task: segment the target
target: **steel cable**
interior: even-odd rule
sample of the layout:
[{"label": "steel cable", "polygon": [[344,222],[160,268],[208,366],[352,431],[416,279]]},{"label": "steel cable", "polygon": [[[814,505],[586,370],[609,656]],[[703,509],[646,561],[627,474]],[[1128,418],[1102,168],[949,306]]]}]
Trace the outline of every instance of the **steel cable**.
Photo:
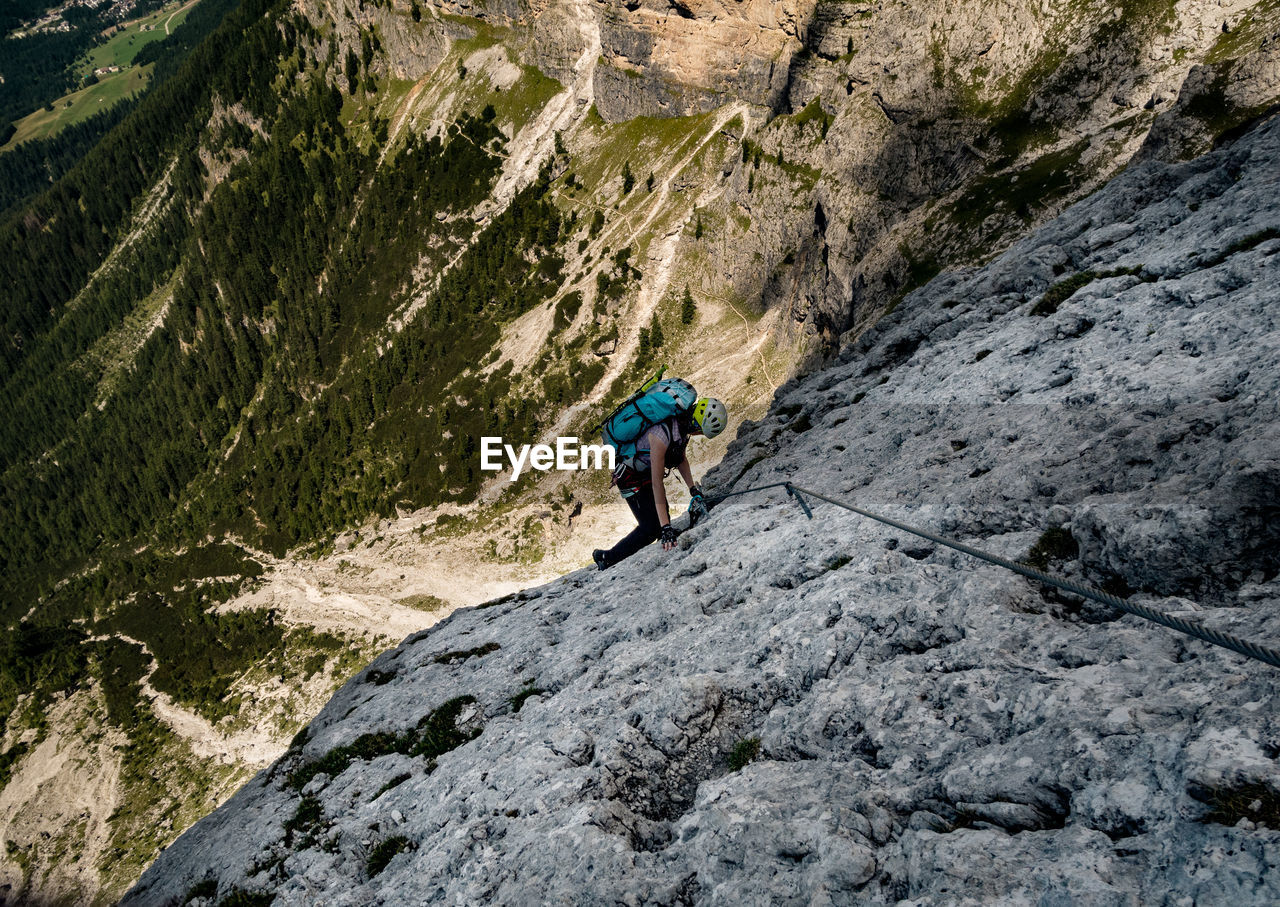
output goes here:
[{"label": "steel cable", "polygon": [[1026,577],[1148,620],[1276,667],[1280,669],[1280,651],[1264,646],[1145,605],[1138,604],[1087,585],[1052,575],[1036,568],[988,553],[969,545],[870,511],[789,482],[778,482],[708,497],[711,502],[717,504],[730,497],[781,487],[786,489],[789,496],[795,497],[807,516],[812,517],[802,495],[821,500],[900,530],[926,539],[1012,571]]}]

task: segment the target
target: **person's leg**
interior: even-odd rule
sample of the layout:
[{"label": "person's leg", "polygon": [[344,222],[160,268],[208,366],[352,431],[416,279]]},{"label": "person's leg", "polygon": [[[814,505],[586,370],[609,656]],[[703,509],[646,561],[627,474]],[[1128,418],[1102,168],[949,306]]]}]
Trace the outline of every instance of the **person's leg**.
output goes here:
[{"label": "person's leg", "polygon": [[626,500],[638,524],[636,528],[605,553],[607,564],[611,566],[630,556],[657,539],[662,531],[651,487],[646,485]]}]

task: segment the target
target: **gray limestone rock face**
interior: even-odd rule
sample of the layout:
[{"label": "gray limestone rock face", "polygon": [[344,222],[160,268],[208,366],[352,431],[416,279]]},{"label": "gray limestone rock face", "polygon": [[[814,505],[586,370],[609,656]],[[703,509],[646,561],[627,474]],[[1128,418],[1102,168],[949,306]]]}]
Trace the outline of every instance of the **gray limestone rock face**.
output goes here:
[{"label": "gray limestone rock face", "polygon": [[680,116],[708,111],[731,99],[772,108],[786,98],[793,59],[805,49],[804,40],[818,3],[812,0],[613,0],[603,5],[600,21],[603,66],[596,71],[596,100],[602,116],[609,120],[623,120],[639,115]]},{"label": "gray limestone rock face", "polygon": [[1137,156],[1139,160],[1153,157],[1165,160],[1186,159],[1211,148],[1234,111],[1245,111],[1245,120],[1272,112],[1280,89],[1280,37],[1272,36],[1239,58],[1193,67],[1183,84],[1174,103],[1158,117]]},{"label": "gray limestone rock face", "polygon": [[[779,488],[724,500],[668,554],[654,545],[609,571],[580,570],[546,586],[460,612],[387,653],[335,695],[290,753],[171,845],[123,902],[129,905],[177,904],[196,887],[271,893],[275,905],[620,903],[624,904],[1275,903],[1280,900],[1280,671],[1135,618],[1091,607],[957,552],[811,498],[812,520]],[[1280,121],[1272,120],[1232,145],[1183,164],[1141,163],[983,268],[943,274],[915,293],[825,370],[782,386],[767,417],[735,426],[738,438],[705,482],[713,494],[787,481],[1012,558],[1042,558],[1054,572],[1124,590],[1136,600],[1272,646],[1280,644],[1276,487],[1280,469]]]}]

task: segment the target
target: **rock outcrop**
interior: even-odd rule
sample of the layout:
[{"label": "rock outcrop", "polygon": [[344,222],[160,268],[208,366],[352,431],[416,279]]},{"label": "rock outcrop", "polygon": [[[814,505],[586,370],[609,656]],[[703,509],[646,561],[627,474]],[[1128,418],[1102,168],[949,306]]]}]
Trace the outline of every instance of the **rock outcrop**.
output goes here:
[{"label": "rock outcrop", "polygon": [[1249,50],[1240,57],[1217,61],[1194,67],[1183,84],[1175,104],[1158,117],[1137,156],[1139,160],[1154,156],[1169,160],[1185,159],[1208,149],[1224,135],[1238,133],[1241,119],[1246,125],[1255,117],[1262,117],[1275,112],[1277,99],[1280,94],[1280,31],[1261,41],[1256,50]]},{"label": "rock outcrop", "polygon": [[1210,0],[1178,4],[843,3],[808,0],[441,0],[420,4],[420,22],[406,16],[404,7],[320,0],[308,12],[322,29],[328,22],[341,45],[360,50],[365,33],[377,35],[382,49],[372,66],[399,79],[418,79],[436,67],[450,41],[497,42],[566,86],[585,78],[583,95],[607,122],[701,114],[732,103],[749,105],[754,123],[744,154],[708,214],[726,222],[715,289],[785,313],[788,339],[802,339],[811,363],[827,359],[900,297],[945,266],[984,260],[1120,172],[1135,153],[1172,161],[1198,155],[1280,102],[1275,56],[1280,14],[1273,4]]},{"label": "rock outcrop", "polygon": [[818,3],[814,0],[676,0],[629,0],[604,4],[601,17],[602,65],[596,72],[597,105],[607,119],[627,119],[639,115],[682,115],[708,110],[735,99],[774,109],[787,103],[793,62],[805,49],[809,26]]},{"label": "rock outcrop", "polygon": [[[668,555],[652,547],[607,573],[588,571],[455,615],[383,656],[339,693],[285,757],[166,850],[124,904],[215,903],[235,890],[271,892],[275,905],[402,903],[874,903],[1037,902],[1265,904],[1280,900],[1280,741],[1276,670],[1162,629],[1046,592],[1019,577],[818,502],[811,521],[779,490],[725,500]],[[982,268],[944,274],[914,293],[827,370],[785,386],[764,421],[746,424],[707,484],[721,492],[788,479],[1011,557],[1042,558],[1059,570],[1273,646],[1280,640],[1276,489],[1280,482],[1280,329],[1280,122],[1274,119],[1236,143],[1185,164],[1144,162]]]}]

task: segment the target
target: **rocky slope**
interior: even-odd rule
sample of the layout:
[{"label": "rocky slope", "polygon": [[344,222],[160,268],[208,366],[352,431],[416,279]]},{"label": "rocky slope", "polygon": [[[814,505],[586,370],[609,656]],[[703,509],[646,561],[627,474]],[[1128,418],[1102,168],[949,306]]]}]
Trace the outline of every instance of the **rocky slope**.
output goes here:
[{"label": "rocky slope", "polygon": [[[217,903],[239,889],[289,904],[617,902],[646,903],[1275,902],[1280,895],[1280,761],[1276,670],[1151,625],[1050,594],[1018,577],[817,502],[811,522],[779,490],[725,500],[668,555],[652,547],[608,573],[588,571],[454,615],[383,656],[336,695],[287,755],[170,847],[125,899],[125,904]],[[1143,163],[981,269],[948,272],[913,294],[827,370],[784,386],[766,419],[745,425],[708,483],[722,492],[786,479],[1014,558],[1026,556],[1271,646],[1280,640],[1277,536],[1280,235],[1280,121],[1272,120],[1240,141],[1185,164]]]}]

